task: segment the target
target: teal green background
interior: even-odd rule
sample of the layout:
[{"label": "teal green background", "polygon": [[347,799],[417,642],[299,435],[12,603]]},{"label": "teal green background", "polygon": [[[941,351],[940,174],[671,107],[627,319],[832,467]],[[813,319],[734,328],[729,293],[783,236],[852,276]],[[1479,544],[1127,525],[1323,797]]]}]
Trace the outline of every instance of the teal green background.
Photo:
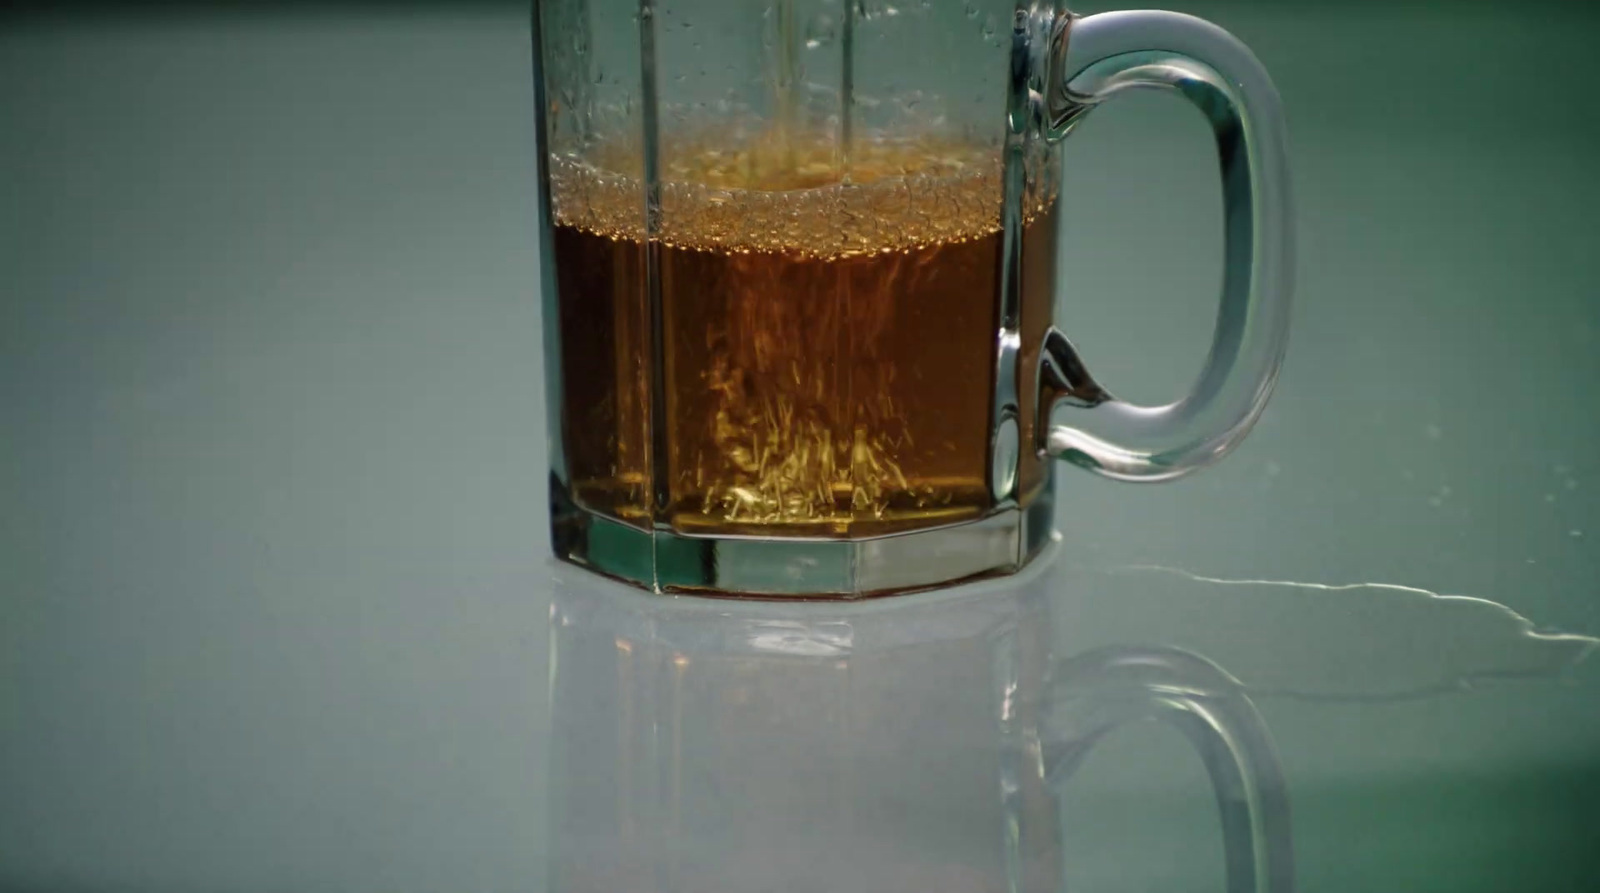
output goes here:
[{"label": "teal green background", "polygon": [[[0,18],[0,889],[542,889],[543,875],[546,616],[549,595],[529,45],[525,6],[510,4],[65,10]],[[1408,624],[1382,590],[1252,589],[1121,569],[1152,564],[1204,577],[1325,584],[1387,583],[1496,601],[1547,630],[1600,635],[1600,252],[1595,251],[1599,107],[1590,95],[1597,16],[1578,5],[1176,3],[1237,33],[1275,74],[1289,118],[1301,250],[1293,340],[1275,400],[1248,441],[1220,467],[1168,486],[1128,487],[1062,469],[1062,565],[1087,575],[1060,621],[1063,647],[1103,636],[1197,648],[1229,669],[1252,665],[1290,680],[1257,693],[1290,779],[1302,887],[1309,891],[1591,890],[1600,865],[1600,680],[1593,662],[1445,693],[1392,690],[1344,679],[1459,679],[1498,664],[1521,630],[1469,640],[1453,607]],[[1095,112],[1068,142],[1063,243],[1069,277],[1060,316],[1098,377],[1121,396],[1161,401],[1187,386],[1207,346],[1220,267],[1220,197],[1205,123],[1173,98],[1135,94]],[[1069,879],[1084,890],[1221,889],[1215,813],[1202,772],[1177,739],[1125,731],[1080,776]]]}]

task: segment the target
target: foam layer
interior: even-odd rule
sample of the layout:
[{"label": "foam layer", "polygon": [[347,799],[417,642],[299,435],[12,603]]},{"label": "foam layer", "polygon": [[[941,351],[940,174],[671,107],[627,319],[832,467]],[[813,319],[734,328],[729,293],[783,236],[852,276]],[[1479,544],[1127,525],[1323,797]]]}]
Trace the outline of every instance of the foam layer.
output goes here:
[{"label": "foam layer", "polygon": [[[718,147],[689,142],[663,148],[661,212],[656,238],[674,247],[721,252],[786,252],[824,259],[914,248],[984,237],[999,230],[1002,193],[1000,154],[992,148],[931,139],[862,142],[846,160],[833,144],[763,138],[742,146]],[[644,189],[636,173],[640,168],[636,153],[600,151],[590,160],[553,156],[551,166],[552,196],[557,222],[616,239],[644,239]]]}]

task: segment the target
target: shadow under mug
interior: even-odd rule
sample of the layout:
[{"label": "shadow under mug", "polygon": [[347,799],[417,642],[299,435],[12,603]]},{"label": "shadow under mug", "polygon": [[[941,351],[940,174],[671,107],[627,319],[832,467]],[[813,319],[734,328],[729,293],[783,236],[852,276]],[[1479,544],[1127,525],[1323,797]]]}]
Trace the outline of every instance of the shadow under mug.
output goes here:
[{"label": "shadow under mug", "polygon": [[600,579],[558,582],[551,614],[551,889],[554,893],[772,891],[1056,891],[1061,889],[1075,788],[1067,784],[1097,741],[1130,723],[1151,719],[1182,732],[1203,759],[1220,810],[1228,891],[1288,891],[1294,883],[1287,790],[1269,733],[1237,680],[1201,656],[1160,645],[1099,648],[1072,655],[1057,655],[1050,576],[1031,574],[911,599],[857,603],[658,599]]},{"label": "shadow under mug", "polygon": [[[1274,85],[1250,51],[1222,29],[1193,17],[1155,10],[1076,16],[1051,3],[990,0],[886,7],[804,0],[762,4],[730,0],[538,0],[534,12],[552,536],[559,557],[658,591],[851,597],[934,585],[1023,567],[1051,537],[1054,458],[1117,480],[1167,480],[1217,460],[1239,442],[1263,409],[1282,359],[1288,322],[1293,247],[1284,128]],[[1140,406],[1116,399],[1095,380],[1055,321],[1061,141],[1100,102],[1133,87],[1177,91],[1205,114],[1216,136],[1224,198],[1224,276],[1212,348],[1191,392],[1168,406]]]}]

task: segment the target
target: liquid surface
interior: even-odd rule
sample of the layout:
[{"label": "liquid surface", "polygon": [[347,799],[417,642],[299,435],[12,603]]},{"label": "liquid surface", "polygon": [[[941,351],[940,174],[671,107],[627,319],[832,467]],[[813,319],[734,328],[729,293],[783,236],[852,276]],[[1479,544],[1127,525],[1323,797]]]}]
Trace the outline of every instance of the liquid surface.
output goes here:
[{"label": "liquid surface", "polygon": [[[999,157],[991,149],[930,141],[862,144],[844,161],[827,144],[756,144],[734,149],[688,143],[662,152],[661,216],[647,239],[641,186],[621,153],[602,168],[555,158],[552,178],[569,468],[575,499],[589,509],[639,524],[652,517],[652,482],[662,475],[664,519],[681,531],[836,536],[869,535],[978,517],[993,505],[986,482],[1001,258]],[[661,293],[663,469],[653,468],[648,267],[652,254]],[[1053,283],[1053,216],[1049,203],[1038,202],[1026,231],[1024,282]],[[1024,487],[1044,478],[1024,470]]]}]

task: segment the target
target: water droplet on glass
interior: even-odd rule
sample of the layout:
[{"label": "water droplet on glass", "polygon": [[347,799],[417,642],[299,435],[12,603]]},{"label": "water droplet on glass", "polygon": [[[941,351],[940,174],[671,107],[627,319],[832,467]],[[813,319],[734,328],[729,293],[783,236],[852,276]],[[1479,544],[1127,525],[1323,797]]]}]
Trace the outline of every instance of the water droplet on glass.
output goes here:
[{"label": "water droplet on glass", "polygon": [[808,21],[805,31],[805,46],[809,49],[814,49],[831,43],[835,37],[835,26],[832,18],[824,13],[813,17]]},{"label": "water droplet on glass", "polygon": [[999,26],[994,16],[991,14],[986,17],[982,26],[981,33],[985,41],[994,38]]},{"label": "water droplet on glass", "polygon": [[967,18],[972,19],[976,19],[978,16],[980,11],[975,3],[968,0],[964,7]]},{"label": "water droplet on glass", "polygon": [[1569,530],[1569,536],[1573,538],[1582,538],[1584,534],[1582,530],[1577,528]]}]

